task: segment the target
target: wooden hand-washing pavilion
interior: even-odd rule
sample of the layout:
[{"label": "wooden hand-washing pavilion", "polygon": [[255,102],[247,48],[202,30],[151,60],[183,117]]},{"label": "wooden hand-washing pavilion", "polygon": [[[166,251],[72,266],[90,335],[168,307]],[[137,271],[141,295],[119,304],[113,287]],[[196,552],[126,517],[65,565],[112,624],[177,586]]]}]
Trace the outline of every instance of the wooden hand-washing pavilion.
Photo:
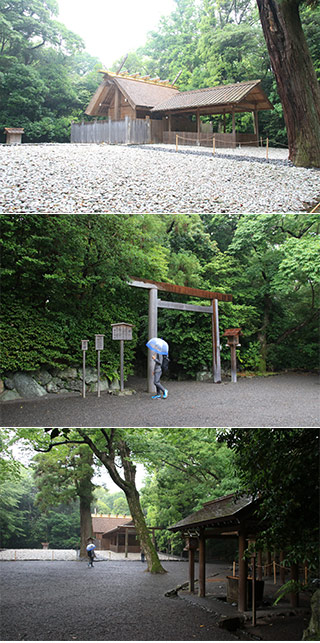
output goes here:
[{"label": "wooden hand-washing pavilion", "polygon": [[[126,118],[150,120],[151,131],[150,142],[174,143],[178,135],[180,143],[190,145],[212,145],[213,132],[208,132],[207,124],[201,124],[201,116],[223,115],[223,132],[214,135],[216,147],[235,147],[238,143],[255,145],[259,142],[258,111],[274,109],[262,88],[260,79],[182,92],[168,81],[123,72],[116,74],[102,69],[103,79],[84,113],[91,116],[106,117],[111,120],[120,121]],[[236,113],[252,112],[254,134],[236,133]],[[226,114],[232,115],[232,132],[226,133]]]},{"label": "wooden hand-washing pavilion", "polygon": [[206,577],[205,573],[206,565],[206,539],[211,539],[232,536],[238,536],[239,558],[238,601],[238,610],[243,611],[247,610],[248,587],[248,563],[244,556],[248,540],[255,540],[258,532],[259,525],[256,512],[259,501],[246,496],[236,497],[234,493],[203,504],[203,508],[181,520],[169,528],[170,531],[179,532],[186,538],[189,555],[189,591],[194,592],[194,558],[195,550],[199,548],[199,596],[205,597]]}]

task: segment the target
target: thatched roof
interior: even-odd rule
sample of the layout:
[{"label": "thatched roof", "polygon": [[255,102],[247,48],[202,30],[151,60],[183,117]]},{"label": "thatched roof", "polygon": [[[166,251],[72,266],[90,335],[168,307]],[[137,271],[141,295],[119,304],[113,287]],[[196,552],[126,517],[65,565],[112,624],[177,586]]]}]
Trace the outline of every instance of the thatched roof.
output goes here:
[{"label": "thatched roof", "polygon": [[119,526],[127,525],[128,524],[132,524],[132,519],[129,515],[128,517],[122,516],[105,516],[94,515],[92,518],[92,528],[94,533],[106,533],[113,530]]},{"label": "thatched roof", "polygon": [[233,109],[240,112],[256,110],[273,109],[272,105],[265,94],[262,89],[260,80],[254,80],[233,84],[217,86],[203,89],[181,92],[177,93],[153,108],[152,112],[176,112],[189,110],[194,111],[199,108],[200,112],[221,113],[224,111],[228,112]]},{"label": "thatched roof", "polygon": [[115,87],[118,87],[133,109],[138,108],[146,108],[150,110],[159,103],[163,103],[179,92],[178,90],[167,83],[150,79],[147,80],[108,72],[104,72],[104,77],[102,82],[96,91],[87,108],[85,113],[89,115],[99,115],[99,113],[105,113],[105,109],[111,104],[114,95]]}]

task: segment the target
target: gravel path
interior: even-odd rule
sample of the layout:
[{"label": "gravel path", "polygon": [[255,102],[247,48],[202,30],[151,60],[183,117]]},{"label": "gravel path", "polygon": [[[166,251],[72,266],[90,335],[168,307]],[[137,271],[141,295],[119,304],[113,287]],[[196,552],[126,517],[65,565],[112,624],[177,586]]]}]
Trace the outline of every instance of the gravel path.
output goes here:
[{"label": "gravel path", "polygon": [[0,212],[45,213],[91,213],[95,212],[134,213],[146,211],[152,213],[177,212],[290,212],[305,211],[320,201],[320,170],[293,167],[287,160],[288,150],[270,149],[267,162],[265,148],[244,148],[232,150],[219,150],[214,157],[208,148],[180,147],[177,153],[174,146],[153,145],[133,146],[82,144],[46,144],[34,145],[24,144],[20,146],[0,145],[0,180],[2,187],[0,193]]},{"label": "gravel path", "polygon": [[59,640],[129,640],[149,641],[154,640],[237,640],[236,636],[217,627],[212,614],[179,598],[168,598],[163,595],[188,579],[188,562],[166,562],[164,566],[168,573],[163,575],[152,575],[144,572],[146,565],[136,562],[111,561],[96,563],[93,569],[89,568],[86,562],[42,562],[1,562],[1,640]]},{"label": "gravel path", "polygon": [[38,398],[34,400],[22,400],[3,402],[1,406],[1,425],[8,427],[66,426],[83,427],[106,427],[110,426],[131,427],[148,427],[152,426],[179,427],[266,427],[304,428],[320,426],[319,413],[319,378],[312,374],[294,374],[239,379],[236,385],[229,381],[218,384],[194,382],[168,382],[169,396],[166,400],[159,399],[153,400],[146,390],[146,382],[133,377],[125,386],[135,388],[137,394],[121,397],[103,393],[99,399],[96,394],[90,394],[84,399],[78,395],[63,395]]}]

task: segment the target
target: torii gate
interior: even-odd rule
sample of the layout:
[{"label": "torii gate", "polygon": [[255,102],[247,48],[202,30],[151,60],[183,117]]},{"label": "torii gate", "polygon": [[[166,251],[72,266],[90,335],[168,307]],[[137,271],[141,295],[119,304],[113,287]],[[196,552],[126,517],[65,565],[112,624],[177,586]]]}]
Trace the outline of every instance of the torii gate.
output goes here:
[{"label": "torii gate", "polygon": [[[158,314],[158,308],[163,308],[204,313],[210,313],[212,317],[213,366],[213,379],[214,383],[221,382],[220,341],[218,307],[218,301],[232,302],[232,294],[225,294],[194,288],[144,279],[139,279],[133,278],[127,283],[131,286],[149,289],[149,295],[148,339],[158,336],[158,326],[157,322]],[[165,301],[158,298],[158,291],[162,291],[202,298],[211,300],[211,305],[207,306]],[[156,390],[153,381],[153,375],[154,363],[150,351],[148,353],[148,392],[152,393]]]}]

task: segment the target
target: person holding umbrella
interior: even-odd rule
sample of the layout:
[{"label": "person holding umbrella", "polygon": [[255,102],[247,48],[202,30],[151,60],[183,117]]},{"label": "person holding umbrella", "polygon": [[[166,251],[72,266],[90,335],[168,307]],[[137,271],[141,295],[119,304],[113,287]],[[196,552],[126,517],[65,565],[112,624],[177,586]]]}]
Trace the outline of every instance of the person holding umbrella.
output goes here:
[{"label": "person holding umbrella", "polygon": [[152,396],[152,399],[157,399],[161,398],[161,392],[162,394],[162,399],[166,399],[168,396],[168,390],[164,388],[160,381],[162,373],[163,367],[163,363],[164,355],[168,360],[168,352],[169,348],[167,342],[160,338],[151,338],[146,344],[153,352],[152,358],[155,362],[154,373],[154,384],[156,387],[156,394]]},{"label": "person holding umbrella", "polygon": [[94,543],[93,542],[93,538],[89,537],[87,540],[88,543],[86,548],[88,557],[89,557],[89,561],[88,566],[91,567],[89,566],[93,567],[93,560],[95,557],[95,551],[94,551],[96,547]]}]

